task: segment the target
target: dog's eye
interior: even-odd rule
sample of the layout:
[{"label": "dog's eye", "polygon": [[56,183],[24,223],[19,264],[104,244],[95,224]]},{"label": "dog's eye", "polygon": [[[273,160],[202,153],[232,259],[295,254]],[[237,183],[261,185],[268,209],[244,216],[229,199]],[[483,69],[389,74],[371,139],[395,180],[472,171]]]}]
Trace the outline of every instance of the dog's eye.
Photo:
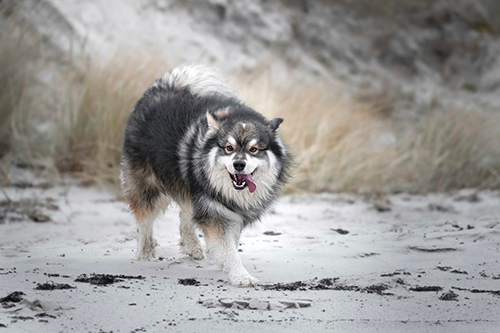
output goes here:
[{"label": "dog's eye", "polygon": [[248,150],[253,154],[254,154],[259,150],[255,147],[252,147]]},{"label": "dog's eye", "polygon": [[232,153],[230,152],[234,151],[234,147],[233,147],[230,145],[229,145],[225,147],[225,151],[228,153]]}]

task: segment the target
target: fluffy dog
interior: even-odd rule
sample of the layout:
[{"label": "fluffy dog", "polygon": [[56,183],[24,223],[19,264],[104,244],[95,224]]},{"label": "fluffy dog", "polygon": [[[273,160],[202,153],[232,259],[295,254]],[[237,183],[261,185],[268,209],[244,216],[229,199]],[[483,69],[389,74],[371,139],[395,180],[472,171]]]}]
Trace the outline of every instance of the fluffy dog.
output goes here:
[{"label": "fluffy dog", "polygon": [[196,259],[204,258],[204,252],[196,231],[197,227],[203,232],[207,257],[226,272],[232,285],[245,286],[254,285],[258,282],[243,266],[237,250],[242,230],[260,218],[275,200],[279,192],[288,180],[292,158],[280,137],[278,130],[284,119],[278,118],[269,120],[243,103],[216,70],[199,65],[183,65],[157,79],[146,91],[129,117],[126,128],[121,165],[121,176],[123,195],[135,217],[138,227],[138,259],[148,260],[155,256],[156,242],[153,237],[153,223],[165,210],[173,200],[180,206],[180,247],[182,252]]}]

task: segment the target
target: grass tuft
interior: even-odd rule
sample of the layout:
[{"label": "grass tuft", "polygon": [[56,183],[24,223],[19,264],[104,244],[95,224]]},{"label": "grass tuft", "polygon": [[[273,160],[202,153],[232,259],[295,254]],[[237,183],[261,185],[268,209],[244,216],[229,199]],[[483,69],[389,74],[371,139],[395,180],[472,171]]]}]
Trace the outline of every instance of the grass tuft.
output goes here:
[{"label": "grass tuft", "polygon": [[87,64],[81,74],[69,79],[71,83],[67,96],[72,96],[75,90],[79,92],[75,97],[62,101],[66,106],[55,120],[58,128],[63,131],[55,141],[56,155],[54,156],[57,169],[62,172],[70,172],[78,175],[90,182],[97,180],[118,184],[119,165],[126,121],[134,106],[145,90],[165,68],[165,64],[157,60],[153,61],[142,61],[128,56],[124,57],[118,53],[104,64],[94,61]]}]

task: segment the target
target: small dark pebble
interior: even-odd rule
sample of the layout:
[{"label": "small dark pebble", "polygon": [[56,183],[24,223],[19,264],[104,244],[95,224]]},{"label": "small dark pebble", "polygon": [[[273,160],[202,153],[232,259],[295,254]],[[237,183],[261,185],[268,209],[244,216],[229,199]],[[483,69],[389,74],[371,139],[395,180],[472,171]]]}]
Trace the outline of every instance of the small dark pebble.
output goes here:
[{"label": "small dark pebble", "polygon": [[5,328],[8,327],[4,324],[0,323],[0,328]]},{"label": "small dark pebble", "polygon": [[418,287],[410,288],[409,290],[417,292],[438,292],[442,290],[444,288],[437,286],[416,286]]},{"label": "small dark pebble", "polygon": [[60,284],[52,282],[48,282],[42,284],[38,283],[35,289],[36,290],[51,290],[49,291],[56,290],[73,289],[77,288],[68,284]]}]

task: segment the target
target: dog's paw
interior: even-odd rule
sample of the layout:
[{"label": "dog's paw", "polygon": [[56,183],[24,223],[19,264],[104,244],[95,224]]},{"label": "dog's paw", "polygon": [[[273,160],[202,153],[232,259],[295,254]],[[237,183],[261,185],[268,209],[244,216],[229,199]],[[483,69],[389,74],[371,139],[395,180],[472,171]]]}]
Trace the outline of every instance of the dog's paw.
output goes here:
[{"label": "dog's paw", "polygon": [[247,273],[248,274],[229,274],[229,279],[231,284],[235,286],[242,287],[246,287],[255,286],[258,284],[259,280]]},{"label": "dog's paw", "polygon": [[202,249],[198,248],[199,249],[196,249],[189,254],[190,256],[191,257],[196,260],[201,260],[205,258],[205,257],[204,253]]},{"label": "dog's paw", "polygon": [[205,255],[203,249],[198,245],[192,246],[188,246],[181,242],[180,245],[180,252],[196,260],[201,260],[205,258]]},{"label": "dog's paw", "polygon": [[154,258],[155,256],[155,250],[153,249],[149,249],[151,250],[143,250],[138,252],[137,257],[138,260],[148,261]]}]

